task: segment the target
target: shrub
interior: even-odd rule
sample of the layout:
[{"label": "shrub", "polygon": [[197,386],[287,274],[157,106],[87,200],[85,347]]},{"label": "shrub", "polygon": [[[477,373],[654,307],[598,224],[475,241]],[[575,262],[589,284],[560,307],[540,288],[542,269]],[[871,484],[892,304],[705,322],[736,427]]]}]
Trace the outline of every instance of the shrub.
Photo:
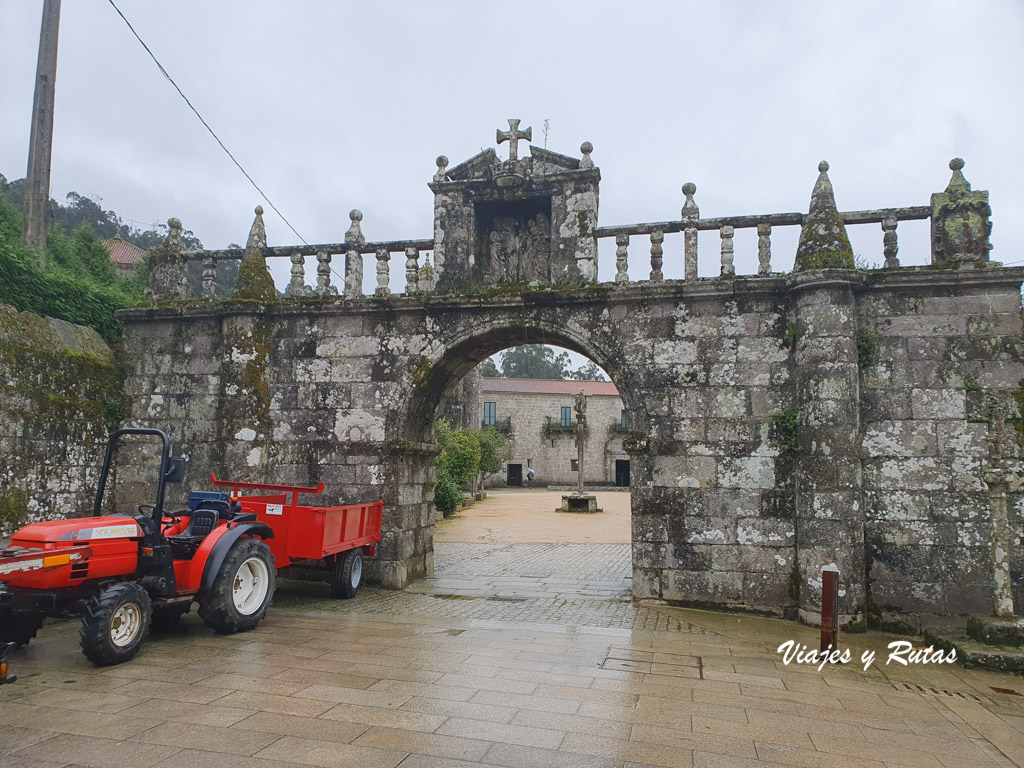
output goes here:
[{"label": "shrub", "polygon": [[436,509],[442,512],[444,518],[452,515],[463,498],[461,486],[445,472],[439,470],[437,476],[435,487],[434,504]]}]

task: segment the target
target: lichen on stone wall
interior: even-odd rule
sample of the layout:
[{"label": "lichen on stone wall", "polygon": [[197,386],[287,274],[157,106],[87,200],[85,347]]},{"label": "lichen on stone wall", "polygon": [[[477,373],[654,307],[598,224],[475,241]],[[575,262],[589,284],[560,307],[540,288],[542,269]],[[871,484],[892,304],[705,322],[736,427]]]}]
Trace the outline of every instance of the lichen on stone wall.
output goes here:
[{"label": "lichen on stone wall", "polygon": [[794,271],[833,268],[855,268],[855,260],[843,220],[837,209],[831,183],[827,174],[829,164],[823,161],[819,166],[819,176],[813,191],[809,211],[801,230]]},{"label": "lichen on stone wall", "polygon": [[262,317],[246,317],[224,328],[223,345],[225,358],[220,403],[217,416],[220,447],[241,442],[248,444],[246,462],[248,466],[263,466],[269,458],[267,448],[273,434],[274,425],[271,413],[271,399],[268,367],[271,354],[272,332],[266,319]]},{"label": "lichen on stone wall", "polygon": [[0,489],[0,536],[27,521],[65,516],[86,506],[94,490],[87,481],[95,471],[95,464],[108,432],[119,425],[122,405],[122,389],[126,369],[94,330],[0,306]]}]

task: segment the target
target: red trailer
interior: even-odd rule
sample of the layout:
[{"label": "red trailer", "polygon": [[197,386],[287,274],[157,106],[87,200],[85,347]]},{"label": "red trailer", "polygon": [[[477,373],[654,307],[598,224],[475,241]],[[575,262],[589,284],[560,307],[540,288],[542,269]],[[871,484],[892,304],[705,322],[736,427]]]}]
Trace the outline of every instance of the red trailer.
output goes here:
[{"label": "red trailer", "polygon": [[[221,480],[211,472],[211,482],[216,487],[231,489],[229,501],[238,501],[243,513],[253,513],[273,530],[274,536],[268,542],[278,570],[291,566],[330,570],[332,591],[336,598],[353,598],[361,585],[363,556],[373,557],[376,553],[376,546],[381,540],[383,502],[332,507],[301,506],[298,502],[299,494],[321,494],[325,487],[323,481],[316,487],[293,486]],[[240,495],[242,490],[265,491],[259,495]]]},{"label": "red trailer", "polygon": [[[111,435],[100,476],[92,517],[32,523],[15,533],[8,547],[0,550],[0,683],[10,679],[5,654],[10,644],[21,647],[33,638],[46,617],[81,617],[81,645],[86,656],[99,666],[124,662],[133,657],[149,632],[150,623],[176,621],[197,601],[205,625],[223,633],[251,630],[264,618],[274,593],[277,570],[301,565],[329,571],[335,597],[354,597],[362,581],[364,555],[373,556],[381,536],[382,502],[336,507],[299,506],[299,493],[321,494],[325,486],[306,487],[222,481],[211,475],[214,485],[232,491],[193,491],[184,509],[164,509],[166,484],[183,481],[184,460],[170,456],[170,438],[161,430],[126,428]],[[104,493],[116,445],[122,436],[158,437],[162,444],[155,504],[140,504],[136,515],[103,515]],[[243,496],[244,489],[264,492]]]}]

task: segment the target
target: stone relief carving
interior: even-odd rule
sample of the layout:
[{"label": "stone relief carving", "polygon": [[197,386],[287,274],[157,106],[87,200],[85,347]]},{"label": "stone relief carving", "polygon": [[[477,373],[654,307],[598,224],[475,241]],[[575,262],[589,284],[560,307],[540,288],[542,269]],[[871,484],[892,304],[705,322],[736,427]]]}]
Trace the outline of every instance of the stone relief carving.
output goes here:
[{"label": "stone relief carving", "polygon": [[524,222],[521,218],[509,216],[495,216],[492,220],[490,233],[488,237],[488,257],[483,276],[485,283],[490,284],[517,282],[548,282],[550,273],[550,237],[551,227],[549,218],[542,212]]}]

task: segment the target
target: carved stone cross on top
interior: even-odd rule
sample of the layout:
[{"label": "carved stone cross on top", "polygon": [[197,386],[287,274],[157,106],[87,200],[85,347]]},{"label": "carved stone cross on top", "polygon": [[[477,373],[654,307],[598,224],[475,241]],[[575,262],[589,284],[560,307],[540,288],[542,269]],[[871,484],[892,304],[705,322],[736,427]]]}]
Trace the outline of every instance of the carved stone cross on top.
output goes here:
[{"label": "carved stone cross on top", "polygon": [[509,156],[509,161],[516,161],[518,158],[518,141],[524,139],[528,141],[532,141],[532,127],[529,127],[523,131],[518,130],[520,119],[508,119],[509,127],[509,131],[496,130],[496,141],[499,145],[506,141],[510,141]]}]

